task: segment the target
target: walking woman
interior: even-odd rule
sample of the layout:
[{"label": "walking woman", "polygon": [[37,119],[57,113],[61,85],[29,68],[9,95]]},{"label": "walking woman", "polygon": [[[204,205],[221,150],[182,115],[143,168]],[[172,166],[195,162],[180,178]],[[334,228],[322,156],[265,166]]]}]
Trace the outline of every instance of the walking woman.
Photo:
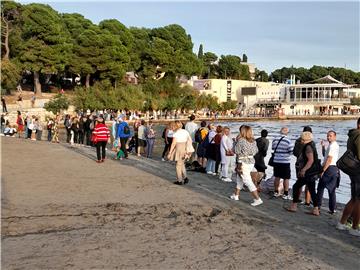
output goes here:
[{"label": "walking woman", "polygon": [[255,185],[252,180],[251,175],[251,171],[253,170],[255,162],[254,155],[258,152],[258,148],[256,142],[254,138],[252,128],[249,126],[245,125],[240,128],[240,133],[236,145],[235,150],[237,161],[237,185],[234,194],[229,197],[234,200],[239,200],[240,190],[242,185],[241,181],[246,185],[253,196],[254,200],[251,204],[253,206],[257,206],[262,204],[263,202],[259,196]]},{"label": "walking woman", "polygon": [[209,127],[209,131],[206,140],[208,140],[206,144],[205,158],[206,157],[207,158],[207,162],[206,169],[207,174],[212,175],[216,175],[215,169],[216,161],[216,149],[215,142],[216,130],[215,125],[211,123],[208,127]]},{"label": "walking woman", "polygon": [[234,157],[233,146],[233,142],[231,138],[230,137],[230,128],[228,127],[224,127],[221,142],[220,148],[221,158],[222,169],[221,174],[221,180],[225,181],[226,182],[232,182],[231,178],[229,176],[229,169],[231,162],[231,161]]},{"label": "walking woman", "polygon": [[20,111],[16,112],[18,113],[17,119],[16,121],[18,134],[19,138],[21,137],[24,130],[24,120],[22,116]]},{"label": "walking woman", "polygon": [[313,136],[311,132],[303,132],[301,136],[301,142],[303,145],[302,151],[299,157],[298,162],[298,179],[293,186],[293,202],[287,210],[291,212],[297,212],[297,203],[300,203],[299,199],[301,191],[301,188],[305,185],[307,186],[310,192],[314,207],[312,214],[318,216],[319,212],[317,201],[317,195],[315,189],[315,183],[319,176],[316,171],[316,164],[318,160],[318,156],[317,151],[313,143]]},{"label": "walking woman", "polygon": [[[93,134],[93,141],[96,146],[97,156],[97,160],[95,162],[100,163],[105,161],[106,153],[106,145],[110,138],[110,132],[109,130],[104,123],[104,119],[102,117],[98,117],[95,124],[95,127],[92,134]],[[100,147],[102,151],[100,152]]]},{"label": "walking woman", "polygon": [[185,159],[191,156],[194,151],[192,144],[192,140],[189,133],[184,129],[182,129],[183,124],[179,121],[175,121],[174,128],[174,133],[172,142],[170,150],[168,155],[168,159],[176,161],[176,170],[177,180],[173,183],[179,185],[186,184],[190,181],[187,177],[185,166]]},{"label": "walking woman", "polygon": [[174,122],[172,122],[168,124],[163,133],[164,143],[165,143],[164,148],[162,155],[162,161],[165,161],[165,156],[168,151],[169,151],[172,144],[174,131],[173,130],[174,126]]}]

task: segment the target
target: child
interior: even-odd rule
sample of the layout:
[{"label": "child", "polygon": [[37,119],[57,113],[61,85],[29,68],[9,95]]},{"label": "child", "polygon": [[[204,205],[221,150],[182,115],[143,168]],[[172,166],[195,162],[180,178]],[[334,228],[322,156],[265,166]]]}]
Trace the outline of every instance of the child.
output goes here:
[{"label": "child", "polygon": [[113,147],[113,151],[117,153],[115,158],[113,159],[118,160],[120,160],[118,159],[122,160],[124,156],[125,158],[125,154],[121,149],[121,145],[119,141],[120,140],[114,140]]}]

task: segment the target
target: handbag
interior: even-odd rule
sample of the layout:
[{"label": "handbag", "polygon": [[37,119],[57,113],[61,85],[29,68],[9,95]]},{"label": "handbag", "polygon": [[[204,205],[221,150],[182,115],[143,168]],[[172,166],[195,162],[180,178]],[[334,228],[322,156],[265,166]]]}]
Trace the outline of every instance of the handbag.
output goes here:
[{"label": "handbag", "polygon": [[346,174],[349,175],[359,175],[360,173],[360,162],[356,155],[349,149],[340,157],[336,164],[338,168]]},{"label": "handbag", "polygon": [[285,136],[281,137],[281,138],[277,144],[276,148],[275,148],[273,153],[271,153],[271,156],[269,160],[268,165],[274,167],[274,154],[275,154],[278,147],[281,141],[284,137]]}]

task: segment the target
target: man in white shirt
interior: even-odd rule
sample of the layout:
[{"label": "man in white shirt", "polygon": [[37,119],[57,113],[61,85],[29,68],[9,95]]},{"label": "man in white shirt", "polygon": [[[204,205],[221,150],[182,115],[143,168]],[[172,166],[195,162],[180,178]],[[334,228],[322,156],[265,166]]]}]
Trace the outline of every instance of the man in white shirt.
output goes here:
[{"label": "man in white shirt", "polygon": [[195,114],[194,116],[193,114],[189,117],[190,121],[186,123],[185,128],[185,130],[189,133],[193,143],[193,146],[195,150],[194,154],[193,152],[190,161],[196,160],[197,143],[195,141],[195,134],[199,127],[198,126],[194,121],[195,119]]},{"label": "man in white shirt", "polygon": [[329,197],[329,213],[331,214],[335,213],[336,207],[336,194],[335,190],[339,185],[339,179],[340,175],[336,163],[338,159],[339,153],[339,146],[336,140],[336,131],[330,130],[327,134],[327,140],[329,144],[326,148],[324,141],[321,141],[322,153],[324,157],[322,174],[318,185],[317,194],[318,206],[320,210],[324,191],[325,187],[328,191]]}]

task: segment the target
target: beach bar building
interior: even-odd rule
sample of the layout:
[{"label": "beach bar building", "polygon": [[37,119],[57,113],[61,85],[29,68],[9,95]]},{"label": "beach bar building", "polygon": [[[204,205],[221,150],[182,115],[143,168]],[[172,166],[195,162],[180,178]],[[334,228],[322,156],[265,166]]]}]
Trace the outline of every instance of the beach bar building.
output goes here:
[{"label": "beach bar building", "polygon": [[286,85],[285,89],[284,96],[280,98],[282,101],[281,109],[285,115],[295,115],[318,114],[329,114],[333,115],[338,114],[342,114],[346,108],[346,106],[350,104],[350,100],[349,93],[351,86],[335,79],[329,75],[321,78],[304,84],[294,84]]}]

